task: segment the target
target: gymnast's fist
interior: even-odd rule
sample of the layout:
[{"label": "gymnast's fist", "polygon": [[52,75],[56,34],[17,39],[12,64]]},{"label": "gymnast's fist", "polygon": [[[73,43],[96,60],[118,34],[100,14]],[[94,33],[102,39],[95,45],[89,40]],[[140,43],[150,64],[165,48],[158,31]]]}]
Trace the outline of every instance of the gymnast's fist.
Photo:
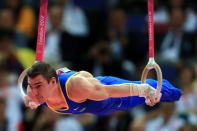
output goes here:
[{"label": "gymnast's fist", "polygon": [[155,104],[159,102],[162,95],[160,92],[158,96],[157,97],[156,90],[156,89],[151,86],[147,84],[140,84],[144,86],[144,88],[145,89],[141,90],[140,94],[141,92],[141,97],[142,95],[145,99],[145,103],[150,106],[154,106]]},{"label": "gymnast's fist", "polygon": [[27,89],[27,96],[25,96],[24,100],[25,106],[30,107],[32,109],[36,109],[41,103],[39,99],[37,97],[33,92],[31,88],[28,86]]}]

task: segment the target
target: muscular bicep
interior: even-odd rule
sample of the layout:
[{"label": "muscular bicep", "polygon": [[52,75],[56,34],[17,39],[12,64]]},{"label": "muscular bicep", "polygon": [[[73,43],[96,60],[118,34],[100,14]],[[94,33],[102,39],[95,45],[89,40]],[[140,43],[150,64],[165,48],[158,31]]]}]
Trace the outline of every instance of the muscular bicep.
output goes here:
[{"label": "muscular bicep", "polygon": [[99,81],[92,77],[85,77],[80,75],[78,76],[73,77],[71,81],[70,82],[69,93],[72,97],[73,100],[77,101],[81,101],[89,99],[94,100],[102,100],[108,98],[108,94],[104,87],[103,86]]}]

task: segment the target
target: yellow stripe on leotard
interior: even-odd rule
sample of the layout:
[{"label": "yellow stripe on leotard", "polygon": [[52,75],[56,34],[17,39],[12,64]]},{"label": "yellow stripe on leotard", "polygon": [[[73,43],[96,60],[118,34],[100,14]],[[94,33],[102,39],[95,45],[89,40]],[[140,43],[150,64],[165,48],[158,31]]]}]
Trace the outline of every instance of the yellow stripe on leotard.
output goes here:
[{"label": "yellow stripe on leotard", "polygon": [[[63,93],[61,87],[60,86],[60,82],[58,85],[58,88],[60,88],[61,94],[63,97],[66,104],[66,107],[68,108],[64,109],[59,109],[59,111],[65,111],[69,109],[69,105],[68,105]],[[61,114],[72,114],[70,113],[65,113],[59,112],[48,104],[47,105],[53,112]]]},{"label": "yellow stripe on leotard", "polygon": [[[58,111],[52,107],[47,104],[48,106],[53,112],[61,114],[71,114],[73,113],[69,113],[57,112],[60,111],[65,111],[69,109],[69,104],[68,106],[67,101],[62,91],[60,83],[59,82],[59,86],[58,86],[60,89],[62,95],[66,104],[66,107],[68,108],[64,109],[59,109]],[[74,76],[78,74],[78,72],[70,76],[67,80],[65,85],[66,89],[66,93],[69,99],[68,91],[67,90],[67,86],[70,79]]]},{"label": "yellow stripe on leotard", "polygon": [[[78,72],[74,74],[69,77],[65,84],[66,89],[66,93],[69,99],[72,100],[69,96],[68,91],[68,83],[72,77],[78,74],[80,72]],[[85,101],[86,101],[85,99],[84,101],[76,102],[77,103],[81,103]]]}]

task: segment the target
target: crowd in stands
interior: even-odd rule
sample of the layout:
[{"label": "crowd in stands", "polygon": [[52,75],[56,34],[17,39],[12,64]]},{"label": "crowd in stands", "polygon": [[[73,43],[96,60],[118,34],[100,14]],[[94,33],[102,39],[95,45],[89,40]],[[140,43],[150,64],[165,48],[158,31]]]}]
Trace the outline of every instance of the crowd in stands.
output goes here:
[{"label": "crowd in stands", "polygon": [[[155,0],[155,11],[154,15],[155,27],[155,59],[162,69],[163,74],[163,78],[168,80],[178,88],[183,89],[183,95],[180,100],[174,103],[160,103],[152,107],[142,105],[128,111],[121,111],[103,116],[97,116],[89,114],[75,115],[60,115],[53,112],[46,108],[40,107],[34,111],[25,107],[17,86],[17,78],[24,69],[31,66],[34,62],[38,27],[39,6],[40,0],[0,0],[0,131],[170,131],[193,131],[197,130],[197,32],[197,0]],[[85,70],[91,72],[94,76],[105,75],[109,75],[131,80],[140,80],[142,72],[148,61],[148,39],[147,16],[147,0],[49,0],[48,9],[48,16],[45,49],[45,61],[51,64],[56,68],[64,67],[65,66],[73,70]],[[156,79],[154,72],[150,72],[149,77]]]}]

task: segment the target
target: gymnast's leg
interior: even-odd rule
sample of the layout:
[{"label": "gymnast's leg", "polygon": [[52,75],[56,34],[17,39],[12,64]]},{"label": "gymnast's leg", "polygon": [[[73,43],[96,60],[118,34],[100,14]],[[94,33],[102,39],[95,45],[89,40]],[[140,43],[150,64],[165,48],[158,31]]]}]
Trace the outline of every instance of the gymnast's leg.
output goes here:
[{"label": "gymnast's leg", "polygon": [[[161,90],[162,96],[160,100],[162,102],[173,102],[179,100],[180,97],[182,93],[181,90],[176,88],[166,80],[163,80],[162,82],[162,86]],[[122,109],[123,109],[127,110],[128,108],[132,109],[131,108],[136,106],[138,105],[145,104],[145,99],[141,97],[135,96],[131,96],[129,97],[125,97],[121,98],[121,100],[123,103],[121,105]],[[95,77],[102,83],[108,85],[118,84],[127,83],[135,83],[139,84],[142,82],[138,81],[131,81],[118,78],[117,77],[107,76],[101,77],[103,76],[98,76],[100,77]],[[148,84],[155,88],[157,87],[157,81],[152,79],[147,79],[146,82]],[[114,99],[115,101],[119,99]],[[113,101],[113,98],[112,99]]]}]

